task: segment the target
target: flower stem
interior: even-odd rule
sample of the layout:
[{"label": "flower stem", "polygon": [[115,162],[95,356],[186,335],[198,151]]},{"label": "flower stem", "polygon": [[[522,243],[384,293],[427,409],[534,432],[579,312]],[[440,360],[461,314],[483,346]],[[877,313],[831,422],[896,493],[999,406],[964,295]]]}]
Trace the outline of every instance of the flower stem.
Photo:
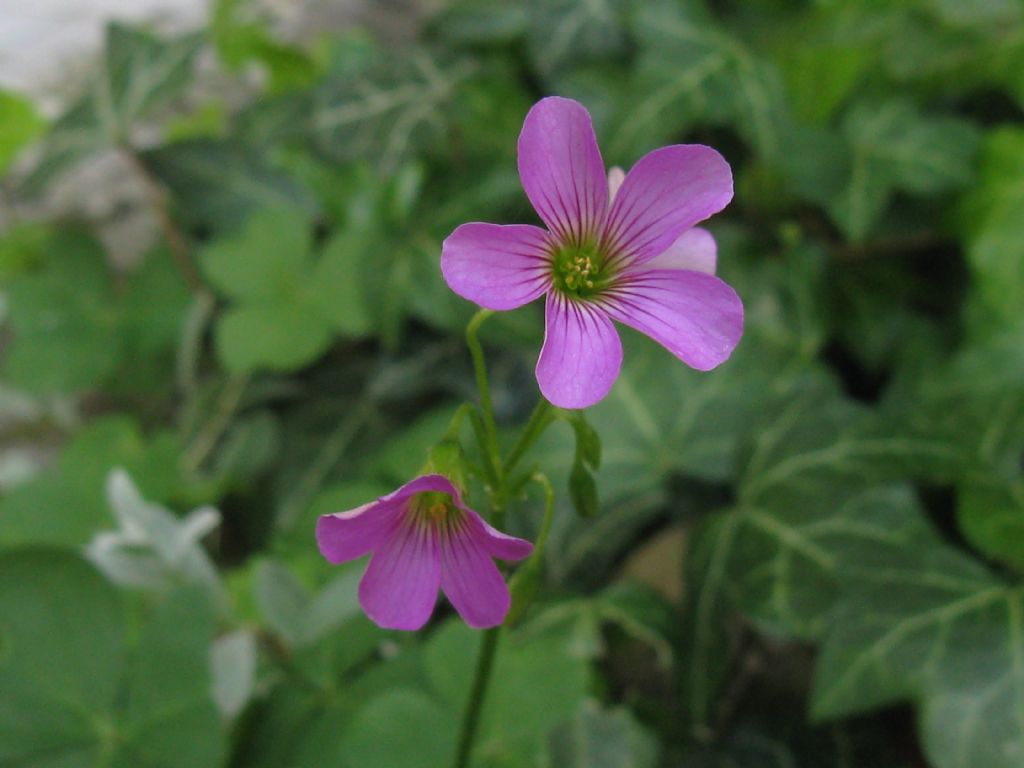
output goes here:
[{"label": "flower stem", "polygon": [[[478,336],[479,328],[494,312],[482,308],[476,313],[467,326],[466,339],[472,358],[481,407],[483,423],[483,439],[481,447],[485,455],[485,460],[489,467],[489,476],[496,487],[491,489],[492,498],[500,498],[504,476],[497,434],[497,430],[484,355]],[[498,503],[495,511],[499,513],[502,505]]]},{"label": "flower stem", "polygon": [[487,630],[483,637],[477,661],[473,684],[464,714],[459,739],[454,768],[467,768],[472,750],[484,702],[492,671],[501,629],[501,625]]},{"label": "flower stem", "polygon": [[503,463],[503,471],[506,476],[512,472],[525,453],[542,434],[554,419],[554,413],[551,405],[546,399],[542,397],[532,412],[522,433]]},{"label": "flower stem", "polygon": [[186,237],[176,224],[170,212],[164,187],[134,148],[125,144],[120,147],[121,154],[132,168],[143,185],[151,207],[161,230],[170,255],[183,280],[191,292],[199,293],[205,290],[200,274],[190,255]]}]

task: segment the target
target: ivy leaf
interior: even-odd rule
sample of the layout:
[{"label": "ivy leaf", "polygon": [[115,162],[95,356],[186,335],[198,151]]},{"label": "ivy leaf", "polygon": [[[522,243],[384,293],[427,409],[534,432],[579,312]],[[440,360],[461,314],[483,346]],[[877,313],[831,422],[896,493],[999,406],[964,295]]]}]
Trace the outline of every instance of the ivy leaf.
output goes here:
[{"label": "ivy leaf", "polygon": [[625,51],[627,43],[625,19],[632,0],[602,0],[581,3],[574,0],[533,0],[528,3],[530,24],[527,36],[528,51],[537,69],[544,75],[551,75],[568,66],[584,63],[588,60],[612,57]]},{"label": "ivy leaf", "polygon": [[255,212],[265,209],[295,208],[297,216],[309,216],[316,212],[316,204],[309,192],[283,171],[274,165],[263,150],[242,142],[198,139],[175,143],[143,153],[142,161],[171,190],[173,207],[180,221],[189,228],[218,233],[238,229]]},{"label": "ivy leaf", "polygon": [[195,34],[164,40],[143,30],[112,22],[107,26],[104,54],[87,90],[53,125],[44,142],[42,159],[25,183],[28,190],[37,190],[51,178],[91,153],[129,143],[136,123],[180,95],[190,80],[194,60],[202,41],[202,36]]},{"label": "ivy leaf", "polygon": [[1004,128],[992,132],[986,139],[982,153],[980,180],[966,199],[963,217],[966,231],[967,255],[973,278],[973,299],[980,319],[991,318],[1000,323],[1017,321],[1024,302],[1024,246],[1019,235],[1019,212],[1024,206],[1024,131],[1018,128]]},{"label": "ivy leaf", "polygon": [[1024,748],[1024,710],[1018,705],[1024,695],[1024,634],[1022,630],[1024,595],[1020,588],[1004,583],[972,559],[944,544],[913,508],[903,508],[878,521],[881,535],[872,546],[840,561],[841,597],[827,633],[816,671],[812,710],[817,718],[831,718],[869,709],[903,698],[913,698],[921,709],[924,746],[936,768],[963,768],[978,765],[1006,768],[1017,765]]},{"label": "ivy leaf", "polygon": [[921,114],[909,101],[894,99],[879,104],[859,102],[845,114],[841,129],[848,147],[847,179],[842,193],[828,202],[829,212],[848,238],[859,241],[871,232],[893,193],[899,189],[922,197],[955,190],[972,179],[974,158],[980,136],[972,124],[960,118]]},{"label": "ivy leaf", "polygon": [[893,516],[918,507],[906,487],[890,484],[923,463],[955,461],[957,454],[940,442],[887,433],[864,410],[840,398],[832,388],[817,384],[797,391],[755,428],[743,462],[736,506],[704,521],[696,533],[687,602],[690,618],[683,664],[684,689],[693,692],[689,706],[696,719],[703,720],[727,662],[729,645],[723,622],[737,610],[774,633],[811,640],[821,637],[837,594],[840,562],[874,546]]},{"label": "ivy leaf", "polygon": [[759,56],[739,39],[715,22],[705,7],[696,3],[684,5],[661,1],[642,4],[636,15],[635,32],[641,54],[630,86],[621,105],[609,146],[610,159],[624,158],[631,161],[653,147],[667,143],[683,129],[699,123],[734,125],[763,157],[774,158],[782,151],[780,128],[787,116],[780,77],[772,62]]},{"label": "ivy leaf", "polygon": [[344,61],[330,73],[317,91],[313,112],[310,116],[311,138],[326,155],[342,161],[369,158],[384,174],[390,174],[415,150],[428,146],[433,139],[444,135],[451,102],[458,86],[474,72],[476,66],[468,59],[449,59],[420,48],[406,56],[397,57],[378,49],[354,62]]}]

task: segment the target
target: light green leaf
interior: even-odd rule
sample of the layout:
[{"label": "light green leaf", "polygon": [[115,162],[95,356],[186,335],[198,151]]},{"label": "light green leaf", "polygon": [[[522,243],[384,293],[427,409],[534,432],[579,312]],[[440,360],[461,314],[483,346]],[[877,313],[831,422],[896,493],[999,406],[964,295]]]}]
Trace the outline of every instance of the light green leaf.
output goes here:
[{"label": "light green leaf", "polygon": [[284,305],[247,306],[229,310],[218,322],[216,339],[218,353],[228,370],[234,373],[248,373],[262,368],[287,371],[303,367],[317,358],[328,346],[332,337],[329,329],[317,315],[300,314],[302,307]]},{"label": "light green leaf", "polygon": [[37,392],[46,393],[72,391],[97,385],[113,372],[119,360],[121,340],[116,332],[118,321],[105,254],[97,242],[82,233],[69,232],[53,235],[49,242],[50,253],[43,269],[14,277],[7,288],[9,318],[15,337],[6,361],[6,374],[15,385]]},{"label": "light green leaf", "polygon": [[[530,636],[523,632],[503,637],[501,653],[497,655],[487,706],[484,710],[475,754],[479,760],[521,759],[540,754],[545,746],[545,736],[552,727],[575,712],[586,694],[589,675],[587,661],[570,653],[570,639],[563,631]],[[425,651],[426,671],[434,687],[449,709],[454,723],[462,709],[471,685],[472,665],[462,661],[475,656],[482,636],[456,620],[443,625],[432,637]]]},{"label": "light green leaf", "polygon": [[216,240],[204,249],[201,258],[202,271],[212,285],[230,298],[275,301],[286,301],[289,295],[301,292],[302,269],[309,256],[312,243],[310,221],[294,211],[285,209],[268,209],[250,218],[243,229],[233,236]]},{"label": "light green leaf", "polygon": [[967,241],[967,255],[973,278],[973,301],[980,316],[977,322],[991,318],[1000,323],[1013,322],[1020,318],[1020,308],[1024,303],[1024,243],[1021,239],[1019,213],[1024,207],[1024,130],[1017,128],[1005,128],[991,133],[986,139],[982,155],[980,180],[965,201],[964,217]]},{"label": "light green leaf", "polygon": [[191,592],[177,593],[152,611],[143,624],[137,645],[127,653],[124,644],[125,624],[115,590],[83,562],[69,553],[38,548],[0,555],[0,684],[4,693],[0,700],[0,762],[60,768],[101,763],[119,768],[190,768],[197,765],[217,765],[226,755],[225,739],[209,693],[208,647],[211,633],[210,616],[202,598]]},{"label": "light green leaf", "polygon": [[447,764],[454,754],[457,732],[456,721],[428,696],[415,691],[396,690],[381,695],[371,701],[354,716],[340,741],[349,765],[385,768],[434,768]]},{"label": "light green leaf", "polygon": [[31,100],[13,91],[0,90],[0,175],[6,172],[22,148],[40,134],[45,125]]},{"label": "light green leaf", "polygon": [[245,629],[241,629],[219,637],[210,649],[210,661],[213,680],[212,695],[221,714],[226,717],[235,717],[241,712],[252,697],[255,691],[257,656],[257,641],[252,631]]},{"label": "light green leaf", "polygon": [[313,595],[286,567],[274,561],[265,561],[258,569],[254,587],[256,600],[266,621],[288,644],[297,648],[312,645],[326,636],[344,622],[362,613],[356,595],[361,572],[359,568],[345,568],[317,594]]},{"label": "light green leaf", "polygon": [[117,466],[125,467],[148,498],[166,503],[183,492],[183,484],[177,464],[179,447],[175,436],[165,433],[148,440],[143,437],[137,424],[125,416],[110,416],[93,422],[79,431],[64,449],[53,467],[12,490],[0,499],[0,546],[16,546],[34,543],[68,546],[84,545],[97,531],[110,526],[112,520],[104,495],[104,487],[108,471]]},{"label": "light green leaf", "polygon": [[117,593],[91,567],[73,555],[51,550],[27,550],[0,555],[0,691],[0,763],[50,767],[92,764],[102,751],[102,732],[97,729],[97,723],[109,723],[109,712],[115,703],[123,662],[122,634],[124,629]]},{"label": "light green leaf", "polygon": [[314,299],[319,305],[321,314],[332,321],[338,332],[351,336],[365,335],[372,327],[361,280],[364,264],[371,251],[366,248],[366,239],[356,230],[351,228],[342,231],[332,238],[324,248],[312,278],[315,295]]},{"label": "light green leaf", "polygon": [[220,765],[226,755],[226,740],[213,699],[209,651],[213,631],[212,614],[202,592],[190,588],[178,591],[156,606],[143,628],[128,669],[127,701],[119,718],[120,742],[112,764],[118,768],[188,768],[199,765]]}]

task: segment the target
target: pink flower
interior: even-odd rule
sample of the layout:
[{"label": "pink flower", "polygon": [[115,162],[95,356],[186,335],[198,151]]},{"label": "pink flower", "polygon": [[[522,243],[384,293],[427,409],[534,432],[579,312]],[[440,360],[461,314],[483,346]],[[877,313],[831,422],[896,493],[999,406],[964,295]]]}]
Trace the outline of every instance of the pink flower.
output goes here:
[{"label": "pink flower", "polygon": [[552,404],[567,408],[584,408],[601,400],[611,389],[621,368],[622,346],[612,320],[631,326],[659,342],[684,362],[697,370],[710,370],[727,360],[743,333],[743,306],[733,289],[714,275],[715,242],[709,233],[693,226],[726,207],[733,194],[731,170],[719,153],[704,145],[673,145],[654,150],[640,159],[623,179],[615,168],[608,180],[589,114],[581,104],[568,99],[552,97],[539,101],[527,114],[518,143],[518,167],[524,190],[546,227],[470,223],[459,226],[443,243],[441,266],[447,284],[460,296],[492,310],[511,310],[546,294],[546,334],[535,372],[541,391]]},{"label": "pink flower", "polygon": [[477,629],[501,625],[510,606],[509,589],[492,559],[519,560],[529,555],[534,547],[527,541],[505,535],[489,526],[477,513],[464,504],[455,486],[444,475],[430,474],[415,478],[392,493],[355,509],[319,517],[316,533],[321,554],[333,564],[349,561],[372,552],[373,556],[359,586],[359,600],[365,612],[376,624],[389,629],[416,630],[425,624],[433,612],[439,586],[466,623]]}]

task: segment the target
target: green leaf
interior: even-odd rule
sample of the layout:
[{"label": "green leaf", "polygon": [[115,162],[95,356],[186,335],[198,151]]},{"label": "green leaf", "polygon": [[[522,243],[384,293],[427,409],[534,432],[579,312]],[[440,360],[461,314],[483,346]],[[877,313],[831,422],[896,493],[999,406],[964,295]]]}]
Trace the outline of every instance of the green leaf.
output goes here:
[{"label": "green leaf", "polygon": [[351,765],[370,765],[381,768],[433,768],[446,764],[453,757],[457,732],[456,721],[439,707],[437,702],[420,692],[398,690],[382,694],[371,701],[355,715],[341,740],[341,746]]},{"label": "green leaf", "polygon": [[105,253],[95,240],[80,233],[68,232],[53,235],[49,242],[50,253],[43,269],[14,277],[8,286],[9,316],[15,338],[6,362],[6,374],[15,385],[41,393],[66,392],[96,386],[112,373],[119,361],[121,340],[115,331],[118,323]]},{"label": "green leaf", "polygon": [[186,589],[173,594],[155,608],[142,629],[128,671],[127,702],[119,718],[120,741],[112,765],[122,768],[141,766],[184,768],[200,765],[220,765],[227,754],[225,739],[211,693],[212,685],[209,654],[213,627],[211,613],[203,592]]},{"label": "green leaf", "polygon": [[195,34],[167,40],[163,40],[143,30],[112,22],[107,28],[104,54],[97,71],[93,73],[88,89],[53,125],[44,142],[43,157],[26,183],[29,190],[37,190],[51,178],[91,153],[129,143],[136,123],[180,95],[190,81],[193,63],[201,43],[201,37]]},{"label": "green leaf", "polygon": [[371,319],[359,276],[362,271],[367,252],[364,248],[365,239],[351,229],[346,229],[332,238],[325,247],[314,271],[313,279],[321,314],[331,320],[337,331],[350,336],[366,335],[371,329]]},{"label": "green leaf", "polygon": [[734,125],[762,156],[773,158],[783,151],[779,127],[788,118],[780,78],[772,62],[759,57],[728,30],[720,26],[701,3],[681,4],[660,0],[641,4],[636,14],[635,32],[641,54],[615,121],[617,128],[611,136],[608,155],[612,162],[631,162],[657,145],[668,143],[684,129],[699,123]]},{"label": "green leaf", "polygon": [[1024,246],[1019,235],[1019,218],[1017,214],[1024,205],[1024,131],[1017,128],[1004,128],[992,132],[986,139],[982,154],[980,180],[966,199],[964,214],[967,244],[967,256],[972,275],[973,301],[980,317],[978,323],[991,317],[998,323],[1012,322],[1019,318],[1020,308],[1024,303]]},{"label": "green leaf", "polygon": [[529,9],[521,5],[510,5],[499,0],[461,0],[444,8],[432,21],[432,27],[443,41],[458,45],[468,46],[484,44],[489,45],[511,42],[522,37],[528,28],[530,17]]},{"label": "green leaf", "polygon": [[211,649],[211,671],[213,678],[212,695],[221,714],[227,717],[235,717],[241,712],[252,697],[255,691],[257,656],[257,642],[253,632],[246,629],[240,629],[218,638]]},{"label": "green leaf", "polygon": [[955,463],[957,454],[942,442],[891,432],[862,409],[840,398],[831,387],[816,385],[795,392],[789,400],[754,427],[739,482],[737,507],[711,516],[697,531],[691,556],[687,599],[689,619],[682,667],[691,713],[701,721],[709,713],[709,704],[728,662],[729,643],[724,622],[738,610],[772,633],[812,640],[822,635],[842,581],[839,568],[845,557],[856,559],[892,534],[892,520],[917,510],[917,502],[905,487],[891,483],[923,468]]},{"label": "green leaf", "polygon": [[0,556],[0,683],[5,693],[0,699],[0,758],[4,763],[37,765],[54,768],[103,762],[116,767],[178,768],[219,764],[227,754],[224,735],[211,700],[208,654],[211,631],[210,615],[202,597],[185,590],[157,606],[146,619],[132,652],[125,651],[125,624],[115,590],[75,555],[51,550],[29,549]]},{"label": "green leaf", "polygon": [[124,467],[137,482],[146,497],[161,502],[169,501],[182,492],[183,482],[177,465],[179,448],[175,436],[165,433],[148,440],[143,437],[137,424],[126,415],[98,419],[80,430],[64,449],[53,467],[7,493],[0,501],[0,546],[17,546],[38,543],[75,547],[86,543],[95,532],[110,526],[112,520],[104,494],[107,473],[114,467]]},{"label": "green leaf", "polygon": [[[85,233],[72,229],[38,234],[25,233],[25,241],[12,243],[14,250],[41,248],[46,256],[36,268],[17,273],[8,286],[10,322],[15,335],[6,364],[7,375],[17,386],[42,394],[65,393],[94,388],[134,393],[164,386],[174,363],[173,355],[189,294],[166,252],[159,250],[149,254],[135,273],[129,275],[119,296],[115,294],[106,254],[97,240]],[[130,369],[118,375],[126,362]],[[20,258],[35,259],[34,255],[26,254]]]},{"label": "green leaf", "polygon": [[596,483],[592,474],[582,461],[577,460],[574,464],[569,476],[569,489],[573,505],[578,515],[585,517],[594,517],[599,513],[600,505]]},{"label": "green leaf", "polygon": [[556,729],[549,738],[549,760],[551,765],[561,768],[654,768],[657,764],[658,750],[654,740],[632,717],[626,709],[603,710],[592,700],[583,705],[570,722]]},{"label": "green leaf", "polygon": [[[503,637],[501,652],[497,655],[487,703],[483,712],[476,752],[478,759],[528,759],[533,755],[539,755],[545,746],[545,735],[560,721],[574,713],[586,694],[588,678],[587,662],[570,653],[569,637],[563,632],[531,636],[522,632]],[[425,667],[431,683],[448,708],[454,721],[462,710],[471,685],[472,665],[463,662],[475,656],[481,636],[456,620],[447,623],[434,634],[425,650]]]},{"label": "green leaf", "polygon": [[352,273],[347,271],[349,255],[333,250],[314,260],[311,253],[311,224],[305,218],[287,210],[267,210],[252,217],[240,232],[216,241],[205,249],[201,263],[203,271],[211,283],[235,301],[217,324],[217,349],[227,368],[236,373],[246,373],[263,368],[292,370],[310,363],[328,348],[337,330],[365,331],[364,317],[347,307],[338,308],[329,298],[352,293]]},{"label": "green leaf", "polygon": [[49,767],[93,764],[102,751],[100,726],[114,705],[123,663],[122,636],[124,629],[117,593],[86,563],[71,554],[46,550],[26,550],[0,555],[0,690],[0,762],[7,764],[29,764]]},{"label": "green leaf", "polygon": [[356,568],[346,568],[314,596],[285,566],[273,561],[261,563],[257,573],[254,587],[256,600],[267,622],[288,644],[297,648],[312,645],[326,636],[347,620],[362,614],[357,599],[357,586],[362,573]]},{"label": "green leaf", "polygon": [[370,159],[385,174],[391,173],[414,151],[430,145],[431,141],[443,135],[448,121],[448,109],[458,86],[474,72],[475,66],[467,59],[453,59],[419,48],[401,57],[378,50],[354,63],[344,61],[328,74],[323,85],[317,90],[316,101],[310,120],[312,138],[323,153],[338,160]]},{"label": "green leaf", "polygon": [[20,151],[41,133],[45,125],[31,100],[13,91],[0,90],[0,175],[6,172]]},{"label": "green leaf", "polygon": [[957,518],[961,529],[967,540],[985,554],[1016,567],[1020,571],[1024,571],[1024,479],[1018,478],[1015,482],[993,477],[986,482],[976,481],[962,484],[958,490]]},{"label": "green leaf", "polygon": [[841,195],[828,202],[830,214],[849,239],[860,240],[870,234],[894,191],[899,190],[921,196],[933,195],[958,189],[971,181],[979,134],[972,124],[960,118],[922,114],[910,103],[900,98],[880,103],[858,103],[843,117],[842,132],[849,149],[847,180]]},{"label": "green leaf", "polygon": [[625,51],[627,44],[625,21],[632,0],[600,0],[580,3],[573,0],[532,0],[528,4],[530,24],[527,39],[528,50],[536,68],[544,75],[549,75],[569,66],[576,65],[590,60],[616,57]]},{"label": "green leaf", "polygon": [[[848,98],[862,75],[871,63],[871,51],[865,46],[847,45],[831,40],[823,41],[805,36],[795,41],[787,39],[780,53],[781,70],[795,115],[798,119],[815,124],[824,124]],[[806,29],[799,29],[806,35]]]},{"label": "green leaf", "polygon": [[308,217],[316,211],[316,204],[309,192],[273,163],[265,150],[238,141],[228,140],[196,139],[172,144],[142,153],[142,161],[172,192],[172,203],[177,219],[189,228],[218,233],[238,229],[253,213],[266,209],[291,209],[297,218]]},{"label": "green leaf", "polygon": [[880,536],[875,545],[841,561],[842,596],[834,614],[817,665],[812,709],[816,717],[835,717],[876,707],[903,698],[913,698],[921,708],[924,746],[936,768],[965,768],[978,765],[1006,768],[1017,765],[1024,748],[1024,710],[1020,706],[1024,691],[1024,592],[1001,581],[979,564],[943,543],[913,508],[905,507],[878,521]]}]

